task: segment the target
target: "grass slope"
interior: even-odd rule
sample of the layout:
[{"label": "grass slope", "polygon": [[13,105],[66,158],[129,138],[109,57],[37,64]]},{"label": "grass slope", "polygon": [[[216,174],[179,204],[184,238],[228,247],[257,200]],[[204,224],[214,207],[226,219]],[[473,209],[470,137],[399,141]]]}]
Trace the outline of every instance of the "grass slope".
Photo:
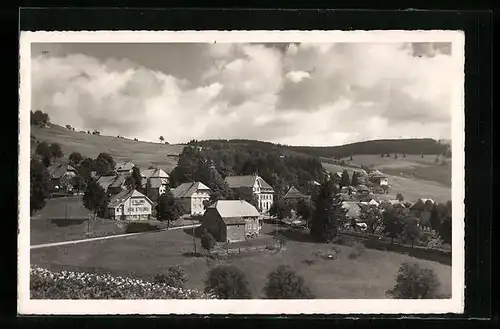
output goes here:
[{"label": "grass slope", "polygon": [[[185,145],[168,145],[155,143],[136,141],[109,136],[93,135],[68,129],[57,125],[51,124],[49,128],[45,128],[31,127],[31,136],[35,138],[38,142],[56,143],[60,144],[64,154],[64,159],[67,159],[72,152],[79,152],[85,156],[95,158],[99,153],[104,152],[108,153],[114,158],[116,162],[127,161],[132,161],[140,167],[145,168],[151,165],[155,165],[169,172],[177,165],[178,156],[182,151]],[[36,144],[32,138],[31,148],[34,151]]]},{"label": "grass slope", "polygon": [[[158,273],[164,273],[170,266],[181,265],[188,274],[188,287],[203,290],[205,275],[210,268],[218,264],[230,263],[240,267],[247,276],[254,298],[263,297],[262,290],[268,273],[281,264],[287,264],[303,276],[318,298],[385,298],[385,291],[393,287],[399,266],[404,261],[413,261],[435,270],[442,284],[441,289],[442,294],[451,294],[451,267],[434,262],[427,261],[396,253],[373,250],[367,250],[358,259],[348,259],[352,247],[340,246],[341,252],[337,260],[318,260],[315,264],[307,265],[304,260],[311,259],[314,252],[318,250],[328,250],[332,245],[318,244],[312,242],[288,240],[285,251],[278,254],[273,254],[266,252],[255,253],[244,257],[218,261],[214,263],[203,257],[188,257],[187,254],[193,251],[193,237],[180,230],[145,234],[136,236],[72,245],[31,250],[31,263],[53,270],[70,269],[84,271],[106,272],[118,275],[131,275],[143,278],[150,278]],[[197,251],[203,253],[199,240],[197,239]],[[266,225],[265,230],[271,230]]]}]

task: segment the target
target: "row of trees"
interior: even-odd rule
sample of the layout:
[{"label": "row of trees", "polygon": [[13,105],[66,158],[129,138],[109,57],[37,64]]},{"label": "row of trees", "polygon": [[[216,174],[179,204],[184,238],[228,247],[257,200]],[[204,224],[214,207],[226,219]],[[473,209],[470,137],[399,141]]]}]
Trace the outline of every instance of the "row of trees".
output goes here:
[{"label": "row of trees", "polygon": [[[258,142],[254,143],[238,142],[205,141],[201,142],[192,141],[183,151],[180,156],[178,164],[171,175],[174,185],[189,181],[199,180],[208,185],[205,181],[199,179],[201,174],[219,176],[221,180],[230,175],[251,175],[257,173],[274,188],[277,195],[284,195],[289,187],[293,185],[305,194],[309,194],[309,182],[313,180],[321,181],[325,173],[320,161],[316,158],[304,156],[283,156],[276,145],[268,143]],[[223,184],[217,184],[217,190],[224,189]]]}]

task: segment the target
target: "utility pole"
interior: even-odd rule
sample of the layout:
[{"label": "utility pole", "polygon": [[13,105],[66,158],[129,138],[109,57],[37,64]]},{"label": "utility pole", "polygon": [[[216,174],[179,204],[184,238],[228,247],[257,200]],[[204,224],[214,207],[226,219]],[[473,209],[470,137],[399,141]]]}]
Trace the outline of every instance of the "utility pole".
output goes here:
[{"label": "utility pole", "polygon": [[65,220],[67,220],[67,203],[65,203]]}]

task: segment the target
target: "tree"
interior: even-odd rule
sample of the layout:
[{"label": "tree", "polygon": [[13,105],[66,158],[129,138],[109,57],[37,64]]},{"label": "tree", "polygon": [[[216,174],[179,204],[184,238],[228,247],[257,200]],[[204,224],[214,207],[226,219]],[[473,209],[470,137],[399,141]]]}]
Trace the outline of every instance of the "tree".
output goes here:
[{"label": "tree", "polygon": [[128,176],[125,182],[126,187],[130,190],[135,189],[140,191],[142,188],[142,177],[140,171],[140,169],[136,166],[132,167],[132,172],[130,176]]},{"label": "tree", "polygon": [[289,204],[285,202],[282,198],[274,200],[274,201],[269,210],[269,214],[272,216],[276,216],[278,219],[282,219],[289,218],[292,216],[291,211],[292,210]]},{"label": "tree", "polygon": [[52,143],[50,146],[51,157],[55,160],[56,158],[60,158],[63,157],[64,154],[63,153],[61,147],[58,143]]},{"label": "tree", "polygon": [[86,190],[86,182],[85,178],[79,175],[75,175],[77,176],[72,177],[70,181],[70,183],[76,190],[78,194],[83,190]]},{"label": "tree", "polygon": [[187,275],[183,268],[178,265],[169,267],[166,274],[157,274],[154,278],[154,282],[166,284],[168,286],[176,288],[184,288],[188,280]]},{"label": "tree", "polygon": [[50,121],[48,114],[41,112],[43,111],[38,110],[33,113],[32,111],[32,115],[30,119],[31,123],[40,126],[42,126],[49,123]]},{"label": "tree", "polygon": [[397,159],[398,158],[397,154],[394,154],[394,159]]},{"label": "tree", "polygon": [[340,184],[341,187],[349,186],[350,184],[350,180],[349,175],[346,169],[342,173]]},{"label": "tree", "polygon": [[441,215],[438,204],[434,204],[431,210],[430,217],[430,227],[437,232],[439,232],[441,227],[442,220]]},{"label": "tree", "polygon": [[83,160],[84,158],[81,153],[77,152],[72,152],[69,157],[69,161],[71,165],[75,166],[80,164]]},{"label": "tree", "polygon": [[158,201],[158,205],[156,206],[157,210],[157,216],[158,220],[163,221],[167,221],[167,225],[169,228],[171,220],[172,221],[178,220],[184,212],[182,205],[174,198],[170,190],[167,189],[166,193],[160,196]]},{"label": "tree", "polygon": [[358,174],[355,170],[352,175],[352,181],[351,185],[354,186],[358,186],[359,184],[358,178]]},{"label": "tree", "polygon": [[302,199],[298,201],[296,207],[297,214],[303,218],[304,220],[308,221],[311,219],[313,212],[313,210],[310,203],[303,199]]},{"label": "tree", "polygon": [[113,160],[112,156],[107,153],[100,153],[97,157],[93,162],[93,170],[94,170],[100,175],[106,175],[114,169],[116,165],[114,160]]},{"label": "tree", "polygon": [[418,218],[413,217],[409,217],[411,218],[407,218],[404,222],[402,235],[406,238],[406,239],[411,241],[411,245],[413,249],[413,247],[415,242],[420,238],[421,234],[421,229],[419,225],[418,224]]},{"label": "tree", "polygon": [[162,136],[160,136],[159,139],[162,143],[164,141],[164,137]]},{"label": "tree", "polygon": [[361,209],[360,218],[362,222],[366,223],[368,233],[373,234],[376,232],[377,228],[378,228],[382,225],[381,216],[380,212],[377,206],[372,205]]},{"label": "tree", "polygon": [[304,278],[293,271],[289,265],[280,265],[277,269],[269,273],[266,284],[263,289],[267,298],[272,299],[313,299],[314,297],[310,289],[306,284]]},{"label": "tree", "polygon": [[30,215],[32,215],[39,210],[43,209],[46,203],[46,199],[48,198],[49,194],[49,175],[46,168],[43,163],[33,158],[30,162]]},{"label": "tree", "polygon": [[209,252],[215,247],[216,241],[214,237],[209,232],[205,232],[201,237],[201,244],[204,249],[208,252]]},{"label": "tree", "polygon": [[451,244],[452,240],[452,217],[450,216],[445,216],[442,221],[440,229],[439,228],[439,233],[444,243]]},{"label": "tree", "polygon": [[52,158],[52,154],[50,146],[46,142],[42,142],[37,145],[35,152],[42,159],[43,163],[46,167],[50,166],[51,161],[49,160]]},{"label": "tree", "polygon": [[251,293],[249,288],[249,284],[244,274],[240,269],[233,265],[220,265],[210,270],[205,281],[205,292],[210,292],[215,294],[220,299],[251,299]]},{"label": "tree", "polygon": [[400,266],[396,280],[396,284],[393,289],[386,291],[388,295],[396,299],[433,299],[439,297],[438,291],[440,286],[440,283],[435,273],[432,269],[423,268],[422,269],[418,263],[409,263],[405,262]]},{"label": "tree", "polygon": [[383,227],[383,231],[386,236],[390,237],[392,245],[394,239],[400,236],[403,230],[404,216],[402,209],[399,207],[390,207],[385,210],[382,216]]},{"label": "tree", "polygon": [[93,163],[94,161],[90,158],[85,158],[84,160],[80,162],[79,166],[76,168],[79,176],[80,176],[85,179],[86,182],[90,180],[91,177],[90,176],[92,171]]},{"label": "tree", "polygon": [[342,202],[339,195],[335,195],[335,189],[332,182],[328,181],[323,183],[320,191],[315,203],[315,211],[312,220],[310,232],[314,239],[321,242],[330,242],[337,234],[339,229],[346,221],[346,211],[342,206]]},{"label": "tree", "polygon": [[94,216],[94,220],[96,219],[98,214],[103,212],[106,208],[109,201],[109,199],[105,191],[95,180],[91,180],[88,184],[83,197],[83,203],[85,208],[92,212]]},{"label": "tree", "polygon": [[396,200],[397,200],[402,203],[403,201],[404,203],[404,197],[401,193],[397,193],[396,196]]}]

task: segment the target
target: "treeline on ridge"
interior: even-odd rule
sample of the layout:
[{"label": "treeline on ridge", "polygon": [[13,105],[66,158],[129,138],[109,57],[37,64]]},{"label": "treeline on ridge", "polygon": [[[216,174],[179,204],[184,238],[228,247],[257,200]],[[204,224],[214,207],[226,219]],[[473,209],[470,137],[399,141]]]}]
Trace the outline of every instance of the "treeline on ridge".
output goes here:
[{"label": "treeline on ridge", "polygon": [[292,184],[303,193],[309,193],[309,184],[311,180],[321,181],[326,173],[318,158],[307,156],[283,156],[278,148],[274,144],[262,142],[245,141],[241,143],[233,142],[229,143],[222,141],[206,141],[200,142],[192,141],[184,149],[179,158],[178,166],[171,173],[172,184],[176,185],[190,181],[200,181],[213,189],[216,184],[209,180],[214,180],[217,175],[223,180],[226,176],[237,175],[250,175],[257,174],[273,187],[278,195],[283,195]]}]

